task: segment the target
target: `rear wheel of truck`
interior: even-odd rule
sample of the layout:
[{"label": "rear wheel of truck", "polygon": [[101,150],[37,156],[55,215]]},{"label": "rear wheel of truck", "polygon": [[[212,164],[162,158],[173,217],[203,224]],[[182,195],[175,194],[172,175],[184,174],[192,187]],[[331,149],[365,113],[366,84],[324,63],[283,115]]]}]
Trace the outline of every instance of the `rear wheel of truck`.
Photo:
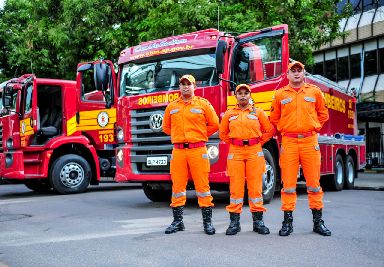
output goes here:
[{"label": "rear wheel of truck", "polygon": [[344,188],[347,189],[353,189],[354,187],[354,183],[356,175],[355,168],[355,164],[353,159],[351,156],[347,155],[345,161],[345,179]]},{"label": "rear wheel of truck", "polygon": [[171,200],[171,196],[172,192],[169,190],[154,187],[149,184],[145,183],[142,184],[142,185],[144,193],[148,199],[149,199],[154,202],[168,202]]},{"label": "rear wheel of truck", "polygon": [[340,191],[343,189],[345,178],[345,171],[344,162],[342,156],[339,154],[337,154],[335,159],[334,168],[335,173],[334,174],[329,176],[327,182],[327,188],[328,188],[333,191]]},{"label": "rear wheel of truck", "polygon": [[51,167],[49,179],[54,190],[61,194],[71,194],[84,192],[87,188],[90,182],[92,175],[91,167],[87,161],[82,157],[78,155],[74,154],[69,154],[61,157],[55,160]]},{"label": "rear wheel of truck", "polygon": [[32,179],[34,180],[28,180],[24,182],[25,186],[30,189],[36,192],[41,193],[46,193],[50,191],[51,191],[52,187],[49,182],[48,179],[40,180]]},{"label": "rear wheel of truck", "polygon": [[275,190],[277,177],[277,171],[275,162],[273,157],[270,151],[266,149],[263,149],[264,156],[266,161],[266,171],[263,175],[262,181],[263,183],[263,201],[265,204],[270,203],[270,202],[273,198]]}]

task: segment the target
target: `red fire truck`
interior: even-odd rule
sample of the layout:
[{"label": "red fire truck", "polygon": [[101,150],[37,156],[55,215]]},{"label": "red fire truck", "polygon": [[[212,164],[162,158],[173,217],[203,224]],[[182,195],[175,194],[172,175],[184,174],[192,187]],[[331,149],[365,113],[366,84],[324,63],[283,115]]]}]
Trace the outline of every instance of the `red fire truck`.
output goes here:
[{"label": "red fire truck", "polygon": [[[236,84],[247,83],[251,87],[254,104],[263,109],[269,114],[274,91],[288,83],[286,75],[289,61],[288,25],[281,25],[235,36],[213,29],[200,31],[143,43],[122,51],[118,63],[118,80],[119,102],[117,116],[117,140],[119,144],[116,153],[116,182],[142,182],[144,192],[148,198],[154,201],[169,199],[171,187],[169,171],[169,163],[172,147],[169,136],[162,133],[162,119],[166,105],[179,97],[178,87],[179,79],[183,74],[192,74],[196,79],[196,94],[210,100],[220,118],[228,107],[235,105],[236,101],[233,92]],[[307,74],[306,81],[320,87],[324,94],[329,110],[330,118],[318,136],[322,157],[321,173],[323,186],[335,190],[353,187],[357,171],[365,165],[365,143],[362,137],[356,135],[355,98],[347,93],[345,89],[324,78]],[[229,146],[220,141],[217,133],[208,140],[207,147],[211,165],[210,182],[212,190],[228,190],[229,177],[226,172],[226,160]],[[263,182],[264,201],[269,203],[275,191],[280,189],[279,164],[279,147],[280,137],[276,136],[263,146],[267,167]],[[100,72],[98,77],[102,82],[104,73]],[[299,171],[298,178],[303,179]]]},{"label": "red fire truck", "polygon": [[[98,184],[101,176],[114,176],[115,170],[115,132],[114,128],[116,120],[115,95],[113,91],[97,91],[93,80],[93,66],[88,63],[79,67],[78,82],[74,81],[38,78],[30,73],[3,83],[2,114],[0,121],[1,150],[0,155],[0,177],[7,182],[18,183],[23,183],[29,188],[36,191],[47,191],[53,189],[59,193],[64,194],[83,192],[91,184]],[[83,71],[87,75],[82,75]]]}]

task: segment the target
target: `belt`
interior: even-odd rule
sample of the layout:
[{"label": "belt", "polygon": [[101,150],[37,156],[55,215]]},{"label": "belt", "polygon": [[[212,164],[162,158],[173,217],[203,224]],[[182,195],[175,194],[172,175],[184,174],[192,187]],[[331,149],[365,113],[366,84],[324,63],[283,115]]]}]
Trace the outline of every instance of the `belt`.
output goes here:
[{"label": "belt", "polygon": [[195,143],[175,143],[174,146],[176,148],[182,149],[186,149],[189,148],[187,149],[195,148],[204,147],[206,143],[204,142],[199,142]]},{"label": "belt", "polygon": [[259,143],[259,138],[254,138],[250,139],[245,139],[247,140],[239,139],[231,139],[231,143],[234,145],[239,146],[243,146],[247,145],[249,146],[254,145]]},{"label": "belt", "polygon": [[292,138],[299,138],[299,139],[311,136],[313,136],[313,132],[311,130],[310,132],[298,133],[284,133],[283,137],[284,136]]}]

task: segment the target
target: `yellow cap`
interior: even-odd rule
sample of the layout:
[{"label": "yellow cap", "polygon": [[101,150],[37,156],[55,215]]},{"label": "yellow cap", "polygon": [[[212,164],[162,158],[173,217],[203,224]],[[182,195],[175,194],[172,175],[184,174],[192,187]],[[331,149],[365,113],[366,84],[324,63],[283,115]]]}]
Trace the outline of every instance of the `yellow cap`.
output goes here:
[{"label": "yellow cap", "polygon": [[288,69],[288,70],[292,70],[290,69],[295,66],[300,66],[303,70],[305,66],[305,65],[298,61],[294,61],[290,63],[289,62]]},{"label": "yellow cap", "polygon": [[184,75],[179,79],[179,83],[180,83],[184,80],[186,80],[190,82],[191,84],[195,84],[196,83],[195,79],[192,75],[186,74],[188,75]]},{"label": "yellow cap", "polygon": [[245,89],[249,91],[250,93],[251,91],[250,86],[246,84],[240,84],[236,87],[235,92],[235,93],[241,89]]}]

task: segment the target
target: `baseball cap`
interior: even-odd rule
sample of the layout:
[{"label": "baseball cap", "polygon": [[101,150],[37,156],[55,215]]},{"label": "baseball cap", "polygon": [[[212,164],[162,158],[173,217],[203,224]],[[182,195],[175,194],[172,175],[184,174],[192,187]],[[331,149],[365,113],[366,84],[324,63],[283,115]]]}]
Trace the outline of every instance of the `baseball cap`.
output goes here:
[{"label": "baseball cap", "polygon": [[246,84],[240,84],[236,87],[235,92],[235,93],[241,89],[245,89],[249,91],[250,93],[251,91],[250,86]]},{"label": "baseball cap", "polygon": [[179,83],[180,83],[184,80],[188,80],[191,84],[196,84],[195,78],[191,75],[187,74],[188,75],[184,75],[179,79]]},{"label": "baseball cap", "polygon": [[305,65],[298,61],[294,61],[290,63],[289,62],[288,69],[289,71],[292,67],[296,66],[300,66],[303,70],[305,66]]}]

